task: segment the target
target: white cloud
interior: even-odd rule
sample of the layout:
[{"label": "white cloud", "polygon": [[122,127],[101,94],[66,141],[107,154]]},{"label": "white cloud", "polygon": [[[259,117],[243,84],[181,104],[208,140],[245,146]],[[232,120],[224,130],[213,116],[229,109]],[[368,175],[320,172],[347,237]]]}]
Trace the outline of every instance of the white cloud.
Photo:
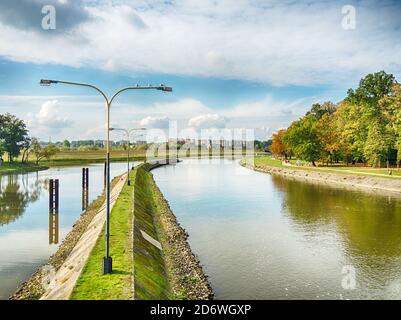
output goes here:
[{"label": "white cloud", "polygon": [[28,125],[33,127],[38,128],[50,133],[57,133],[66,128],[72,126],[73,122],[66,118],[60,116],[60,109],[57,100],[50,100],[44,103],[43,103],[38,113],[34,116],[31,112],[28,116]]},{"label": "white cloud", "polygon": [[52,63],[74,66],[85,66],[127,72],[155,72],[174,74],[233,78],[282,85],[290,84],[305,85],[343,81],[354,81],[369,72],[384,69],[389,72],[401,73],[400,7],[396,2],[379,4],[372,1],[358,2],[356,6],[357,28],[351,31],[342,29],[341,4],[337,2],[319,1],[298,2],[290,1],[262,4],[251,0],[229,1],[204,0],[200,1],[177,1],[157,1],[152,6],[141,0],[113,6],[104,3],[97,6],[87,5],[85,11],[90,16],[70,31],[52,37],[45,32],[37,32],[8,24],[4,20],[0,21],[0,56],[23,62]]},{"label": "white cloud", "polygon": [[161,117],[154,117],[148,116],[140,121],[140,125],[144,127],[150,128],[154,128],[165,129],[169,127],[169,118],[165,116]]},{"label": "white cloud", "polygon": [[205,114],[190,118],[188,122],[188,126],[201,129],[204,128],[224,128],[228,120],[224,117],[221,116],[217,114]]}]

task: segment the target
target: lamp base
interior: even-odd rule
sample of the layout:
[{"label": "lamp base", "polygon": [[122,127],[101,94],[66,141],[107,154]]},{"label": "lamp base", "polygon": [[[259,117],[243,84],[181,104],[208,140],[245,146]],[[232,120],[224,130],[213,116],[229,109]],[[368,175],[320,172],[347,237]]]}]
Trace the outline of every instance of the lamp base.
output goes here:
[{"label": "lamp base", "polygon": [[103,275],[112,273],[112,258],[110,257],[103,257]]},{"label": "lamp base", "polygon": [[132,185],[131,184],[130,180],[128,180],[127,183],[128,186]]}]

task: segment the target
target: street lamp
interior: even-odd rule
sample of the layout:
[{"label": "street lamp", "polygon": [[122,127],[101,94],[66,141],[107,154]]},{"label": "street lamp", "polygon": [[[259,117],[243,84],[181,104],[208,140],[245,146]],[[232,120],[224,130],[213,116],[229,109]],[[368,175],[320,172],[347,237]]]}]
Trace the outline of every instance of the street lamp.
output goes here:
[{"label": "street lamp", "polygon": [[115,128],[111,128],[108,130],[113,131],[123,131],[127,136],[128,141],[127,164],[127,177],[128,175],[127,181],[127,185],[130,185],[130,178],[129,174],[130,170],[130,134],[135,131],[146,130],[146,128],[135,128],[128,130],[129,129]]},{"label": "street lamp", "polygon": [[110,257],[109,250],[110,224],[110,129],[110,110],[112,103],[116,96],[125,91],[130,90],[160,90],[166,92],[172,92],[172,88],[161,84],[158,86],[154,86],[150,85],[146,86],[138,86],[140,85],[126,87],[119,90],[109,99],[105,93],[101,90],[95,86],[90,84],[66,81],[54,80],[43,79],[39,81],[41,86],[49,86],[52,84],[63,84],[87,87],[94,89],[103,96],[105,100],[105,104],[107,112],[107,131],[106,138],[107,136],[106,147],[106,166],[107,170],[106,179],[106,251],[105,256],[103,259],[103,274],[108,274],[112,272],[112,258]]}]

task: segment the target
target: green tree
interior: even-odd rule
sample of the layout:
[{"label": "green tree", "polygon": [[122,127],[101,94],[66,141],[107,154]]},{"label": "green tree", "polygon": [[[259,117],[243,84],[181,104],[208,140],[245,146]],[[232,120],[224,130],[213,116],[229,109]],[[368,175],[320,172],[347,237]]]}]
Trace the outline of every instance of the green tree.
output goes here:
[{"label": "green tree", "polygon": [[26,138],[22,145],[22,153],[21,162],[27,162],[29,157],[29,154],[31,150],[32,142],[31,138],[27,137],[29,138]]},{"label": "green tree", "polygon": [[389,136],[388,139],[391,139],[392,146],[397,150],[397,166],[399,166],[401,159],[401,85],[397,83],[393,85],[390,95],[386,96],[379,100],[379,105],[383,111],[383,115],[387,118],[387,131]]},{"label": "green tree", "polygon": [[43,148],[44,159],[45,157],[49,162],[59,151],[59,149],[54,144],[50,144]]},{"label": "green tree", "polygon": [[44,147],[42,147],[38,139],[36,138],[32,138],[32,150],[34,155],[36,159],[37,164],[44,158],[49,161],[53,157],[59,152],[59,150],[54,144],[50,144]]},{"label": "green tree", "polygon": [[3,155],[6,151],[8,154],[8,159],[11,163],[15,157],[19,156],[21,150],[24,146],[28,137],[28,131],[24,122],[13,115],[8,113],[4,115],[0,115],[0,149],[1,147],[0,155]]},{"label": "green tree", "polygon": [[69,139],[68,141],[67,139],[63,141],[62,146],[65,148],[69,149],[71,146],[71,142],[70,144]]},{"label": "green tree", "polygon": [[394,148],[395,140],[395,133],[394,128],[391,124],[394,119],[394,111],[389,104],[379,102],[392,95],[392,91],[396,82],[393,75],[381,71],[367,76],[360,80],[359,86],[356,90],[350,89],[347,96],[346,101],[353,105],[353,109],[357,131],[355,134],[354,148],[363,153],[363,158],[369,163],[375,166],[385,160],[389,160],[390,150]]},{"label": "green tree", "polygon": [[287,130],[284,136],[283,141],[291,150],[297,158],[307,161],[311,162],[313,166],[316,166],[315,162],[320,159],[323,150],[321,142],[319,137],[318,126],[318,122],[315,117],[311,115],[307,115],[299,120],[292,123],[290,127]]},{"label": "green tree", "polygon": [[358,88],[356,90],[350,89],[348,91],[348,95],[346,99],[350,102],[356,104],[367,104],[372,105],[376,104],[382,98],[388,95],[391,91],[394,84],[396,83],[395,78],[392,74],[387,74],[384,70],[373,74],[369,74],[360,80]]},{"label": "green tree", "polygon": [[314,117],[318,120],[319,120],[326,114],[333,114],[336,110],[336,105],[333,103],[329,101],[328,101],[321,104],[317,103],[313,104],[310,111],[306,114],[307,116],[310,115]]}]

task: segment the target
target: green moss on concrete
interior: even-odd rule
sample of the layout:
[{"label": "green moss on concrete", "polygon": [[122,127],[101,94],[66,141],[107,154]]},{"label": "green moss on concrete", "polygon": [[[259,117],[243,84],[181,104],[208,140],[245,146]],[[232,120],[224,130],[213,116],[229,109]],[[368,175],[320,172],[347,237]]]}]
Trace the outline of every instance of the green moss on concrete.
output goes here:
[{"label": "green moss on concrete", "polygon": [[154,299],[168,299],[171,297],[169,284],[167,278],[165,265],[162,252],[152,244],[142,237],[141,230],[145,232],[154,239],[158,240],[158,236],[154,220],[154,216],[157,209],[153,196],[152,189],[152,179],[151,175],[148,171],[146,166],[140,166],[137,170],[135,182],[134,195],[135,199],[134,214],[134,267],[135,289],[135,299],[143,300]]}]

